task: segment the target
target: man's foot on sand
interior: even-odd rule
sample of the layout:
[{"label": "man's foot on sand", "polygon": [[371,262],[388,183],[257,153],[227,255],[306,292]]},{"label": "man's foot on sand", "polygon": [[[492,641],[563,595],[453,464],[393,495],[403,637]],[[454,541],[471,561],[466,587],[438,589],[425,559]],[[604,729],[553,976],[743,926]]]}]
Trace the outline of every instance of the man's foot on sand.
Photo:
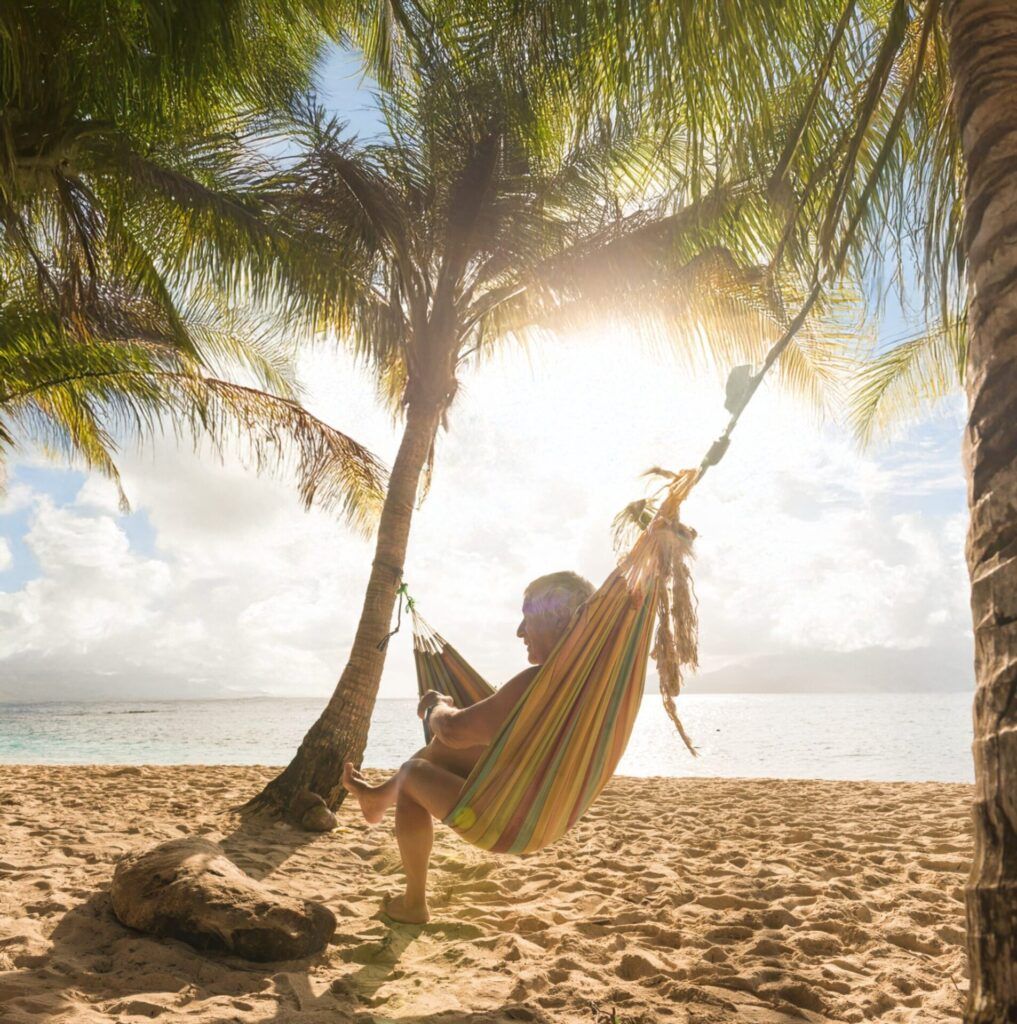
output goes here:
[{"label": "man's foot on sand", "polygon": [[430,917],[426,903],[419,906],[407,904],[405,896],[399,895],[390,898],[382,904],[382,912],[385,916],[398,923],[411,924],[426,924]]},{"label": "man's foot on sand", "polygon": [[380,791],[382,787],[372,787],[350,761],[344,764],[342,782],[345,789],[357,798],[365,820],[370,824],[375,824],[382,820],[388,805],[386,794]]}]

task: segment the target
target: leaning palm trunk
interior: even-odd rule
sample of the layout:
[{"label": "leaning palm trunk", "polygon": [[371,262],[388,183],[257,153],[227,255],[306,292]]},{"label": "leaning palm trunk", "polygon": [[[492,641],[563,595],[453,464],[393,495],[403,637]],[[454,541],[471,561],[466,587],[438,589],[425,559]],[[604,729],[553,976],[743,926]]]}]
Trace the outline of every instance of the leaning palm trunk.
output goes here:
[{"label": "leaning palm trunk", "polygon": [[287,813],[294,797],[306,789],[318,794],[334,809],[345,795],[340,780],[343,763],[348,760],[360,765],[366,744],[369,727],[385,660],[383,639],[388,632],[400,580],[419,483],[440,423],[442,404],[433,401],[409,405],[405,430],[393,467],[379,523],[376,550],[361,614],[349,659],[328,705],[307,733],[291,763],[248,806]]},{"label": "leaning palm trunk", "polygon": [[946,9],[955,86],[954,105],[967,166],[965,209],[970,298],[968,318],[970,351],[967,378],[969,418],[964,442],[971,517],[967,545],[975,639],[976,694],[974,713],[974,753],[976,792],[974,809],[975,853],[967,894],[971,986],[966,1017],[969,1024],[1002,1024],[1017,1021],[1017,244],[1017,9],[1012,0],[956,0]]}]

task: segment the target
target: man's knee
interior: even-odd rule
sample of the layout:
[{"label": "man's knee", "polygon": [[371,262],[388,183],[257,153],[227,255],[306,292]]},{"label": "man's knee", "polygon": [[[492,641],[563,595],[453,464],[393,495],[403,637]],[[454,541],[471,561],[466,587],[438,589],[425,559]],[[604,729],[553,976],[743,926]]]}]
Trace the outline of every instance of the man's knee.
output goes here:
[{"label": "man's knee", "polygon": [[433,770],[434,766],[423,757],[413,757],[402,764],[399,774],[400,778],[396,797],[397,817],[409,806],[418,804],[411,794],[415,788],[415,783],[419,783],[424,775]]},{"label": "man's knee", "polygon": [[403,763],[400,770],[400,774],[405,777],[414,774],[418,775],[425,771],[429,770],[433,766],[433,762],[422,756],[414,756]]},{"label": "man's knee", "polygon": [[454,756],[454,751],[435,737],[413,757],[422,759],[433,764],[442,765]]}]

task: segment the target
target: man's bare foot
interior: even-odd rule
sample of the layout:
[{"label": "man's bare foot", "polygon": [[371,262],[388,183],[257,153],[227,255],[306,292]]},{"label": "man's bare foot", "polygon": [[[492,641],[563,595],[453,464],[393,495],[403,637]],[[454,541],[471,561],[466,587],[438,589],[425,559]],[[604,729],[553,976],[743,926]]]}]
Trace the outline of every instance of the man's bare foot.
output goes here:
[{"label": "man's bare foot", "polygon": [[392,897],[383,903],[382,910],[384,914],[395,922],[410,924],[426,924],[430,917],[426,902],[419,905],[413,904],[407,904],[405,897],[400,895]]},{"label": "man's bare foot", "polygon": [[386,793],[380,791],[383,787],[372,787],[351,762],[345,762],[341,781],[345,789],[357,798],[365,820],[370,824],[375,824],[381,821],[389,804]]}]

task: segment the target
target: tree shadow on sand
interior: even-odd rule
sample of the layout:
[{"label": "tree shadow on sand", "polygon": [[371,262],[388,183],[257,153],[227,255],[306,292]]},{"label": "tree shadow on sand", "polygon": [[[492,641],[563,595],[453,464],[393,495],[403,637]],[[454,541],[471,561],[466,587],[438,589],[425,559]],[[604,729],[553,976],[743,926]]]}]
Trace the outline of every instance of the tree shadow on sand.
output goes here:
[{"label": "tree shadow on sand", "polygon": [[[294,992],[300,1008],[282,1008],[271,1018],[254,1020],[250,1024],[292,1024],[295,1020],[351,1022],[355,1024],[519,1024],[524,1021],[530,1024],[550,1024],[554,1019],[545,1010],[527,1003],[507,1003],[494,1008],[472,1011],[450,1009],[427,1014],[392,1015],[372,1005],[370,1001],[362,998],[352,1001],[342,995],[336,995],[329,991],[315,997],[308,986],[302,998]],[[599,1019],[591,1014],[590,1024],[610,1024],[612,1019],[609,1015]],[[618,1024],[622,1024],[623,1018],[615,1018]],[[302,1016],[294,1017],[296,1011]]]},{"label": "tree shadow on sand", "polygon": [[203,998],[219,995],[238,997],[263,991],[271,985],[271,976],[287,969],[305,971],[320,958],[269,964],[248,963],[237,958],[203,953],[180,941],[149,936],[122,925],[113,913],[109,891],[105,888],[65,913],[51,934],[49,951],[14,965],[24,969],[0,974],[0,997],[16,985],[18,999],[25,999],[48,1017],[67,1010],[71,1002],[80,1007],[82,996],[89,1004],[114,1002],[102,1010],[109,1015],[131,1013],[149,1016],[166,1010],[185,990],[201,989]]},{"label": "tree shadow on sand", "polygon": [[[195,1002],[213,999],[225,1010],[232,1006],[251,1024],[281,1024],[285,1021],[350,1020],[380,1024],[504,1024],[547,1019],[538,1008],[515,1004],[478,1012],[446,1011],[429,1015],[390,1015],[385,1012],[386,997],[378,995],[383,986],[404,976],[401,964],[405,953],[424,932],[443,932],[444,925],[381,927],[370,937],[337,935],[337,941],[316,957],[260,964],[197,950],[180,941],[150,937],[123,926],[113,914],[109,890],[105,888],[65,913],[51,934],[48,951],[15,960],[15,970],[0,973],[0,1003],[10,1000],[10,1008],[46,1019],[82,1010],[82,1004],[113,1019],[122,1015],[158,1016],[180,1010],[181,998]],[[255,1004],[260,994],[272,996],[275,1005],[270,1015],[262,1016]],[[335,979],[321,990],[330,973]]]},{"label": "tree shadow on sand", "polygon": [[[339,941],[315,957],[260,964],[197,950],[180,941],[152,937],[123,926],[113,914],[109,891],[103,889],[66,913],[54,929],[47,953],[23,957],[19,969],[0,973],[0,1003],[10,1001],[10,1008],[49,1019],[71,1012],[81,1013],[82,1003],[112,1019],[122,1015],[158,1016],[179,1009],[182,994],[194,1002],[218,998],[244,1013],[250,1024],[275,1024],[295,1020],[339,1020],[419,1022],[473,1022],[483,1024],[514,1020],[542,1020],[528,1011],[513,1015],[512,1009],[465,1015],[448,1012],[425,1017],[390,1018],[383,1013],[384,998],[376,997],[382,986],[403,976],[399,961],[426,928],[419,926],[390,926],[375,937],[349,944],[350,936],[336,936]],[[276,1005],[270,1016],[260,1016],[252,999],[260,994],[271,995]],[[336,969],[332,984],[321,991],[323,965]],[[355,971],[343,970],[343,965],[356,966]]]},{"label": "tree shadow on sand", "polygon": [[[522,1021],[534,1024],[549,1024],[551,1018],[539,1007],[528,1003],[508,1002],[498,1007],[473,1011],[449,1009],[427,1014],[392,1013],[386,1010],[387,996],[379,996],[379,990],[387,983],[403,977],[404,973],[398,966],[402,955],[425,929],[421,926],[399,926],[391,929],[379,942],[358,947],[351,960],[361,965],[355,972],[342,974],[325,990],[316,992],[309,974],[292,972],[285,975],[288,991],[271,1017],[254,1019],[250,1024],[291,1024],[295,1021],[350,1021],[356,1024],[517,1024]],[[595,1024],[606,1024],[610,1018],[605,1018]],[[345,953],[343,959],[352,962]]]},{"label": "tree shadow on sand", "polygon": [[331,833],[313,833],[294,826],[287,822],[251,811],[236,810],[237,820],[233,831],[219,842],[227,857],[246,873],[261,882],[266,879],[293,856],[316,842],[324,842]]},{"label": "tree shadow on sand", "polygon": [[[406,977],[406,953],[420,937],[452,938],[463,926],[454,923],[389,927],[378,921],[356,933],[340,933],[322,953],[312,958],[259,964],[224,955],[199,952],[181,941],[153,938],[124,927],[114,916],[108,891],[103,890],[67,912],[54,929],[47,952],[15,958],[16,971],[0,972],[0,1006],[7,1002],[12,1011],[45,1020],[89,1010],[111,1020],[124,1016],[160,1017],[199,1012],[208,1019],[239,1019],[248,1024],[350,1024],[546,1024],[560,1019],[558,1011],[543,1009],[543,998],[508,1001],[483,1009],[449,1009],[423,1014],[409,1013],[399,1006],[399,994],[413,996],[413,988],[401,984],[396,991],[382,992],[383,987]],[[571,1010],[594,1024],[637,1020],[624,1012],[572,1001]],[[778,1013],[773,1005],[756,1001],[746,993],[733,993],[730,998],[752,1000],[752,1010],[771,1014],[764,1019],[793,1023],[794,1017]],[[713,999],[706,1019],[741,1019],[734,1005],[726,1017]],[[455,970],[452,965],[441,983],[455,989]],[[688,996],[695,1002],[706,995],[700,992]]]}]

